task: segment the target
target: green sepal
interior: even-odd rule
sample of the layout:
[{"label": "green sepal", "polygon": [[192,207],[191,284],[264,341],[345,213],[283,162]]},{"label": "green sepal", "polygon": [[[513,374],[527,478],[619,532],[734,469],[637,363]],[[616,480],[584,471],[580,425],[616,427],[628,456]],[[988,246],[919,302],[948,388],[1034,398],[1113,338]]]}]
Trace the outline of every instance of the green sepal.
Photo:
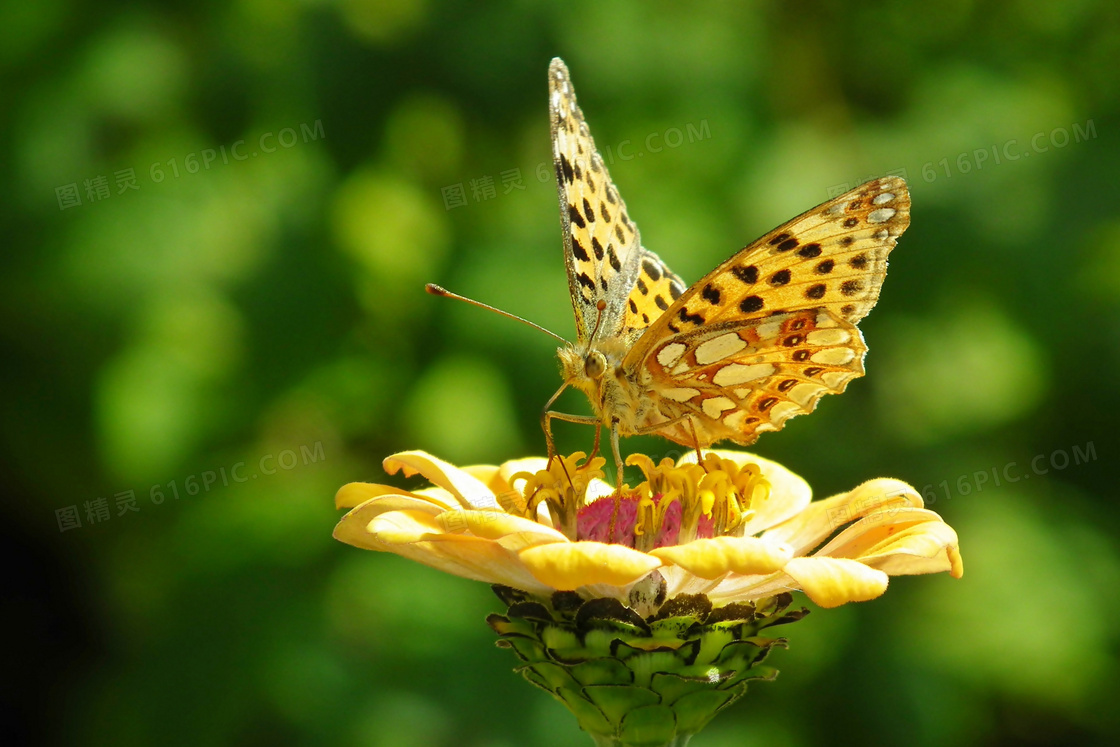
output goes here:
[{"label": "green sepal", "polygon": [[753,604],[732,604],[716,609],[704,595],[689,595],[668,601],[646,619],[614,598],[583,600],[570,592],[556,593],[549,599],[537,599],[514,589],[496,586],[495,591],[509,607],[506,615],[490,615],[486,621],[524,663],[515,670],[565,704],[597,744],[618,747],[683,745],[717,713],[745,694],[749,680],[773,680],[778,671],[761,663],[773,648],[786,646],[785,639],[758,635],[766,628],[799,620],[807,610],[786,611],[793,598],[787,593]]}]

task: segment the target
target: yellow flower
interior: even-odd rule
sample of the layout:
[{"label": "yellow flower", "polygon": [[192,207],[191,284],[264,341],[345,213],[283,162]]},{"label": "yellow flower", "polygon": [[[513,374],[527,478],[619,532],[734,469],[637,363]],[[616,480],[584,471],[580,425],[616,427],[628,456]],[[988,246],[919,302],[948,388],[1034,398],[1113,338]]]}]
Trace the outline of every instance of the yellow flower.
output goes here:
[{"label": "yellow flower", "polygon": [[335,538],[361,548],[391,552],[459,576],[522,590],[543,599],[558,591],[575,591],[582,599],[614,598],[631,605],[648,590],[650,577],[665,585],[657,600],[702,593],[715,605],[762,600],[789,590],[801,590],[822,608],[876,598],[886,590],[889,576],[949,571],[957,579],[964,573],[956,533],[935,513],[924,508],[920,495],[908,483],[888,478],[870,480],[845,493],[813,502],[806,481],[775,462],[742,452],[708,450],[701,466],[692,451],[676,463],[635,455],[629,459],[647,478],[635,488],[624,487],[619,496],[603,481],[602,458],[586,461],[582,453],[558,459],[528,458],[491,466],[455,467],[421,451],[402,452],[384,460],[386,472],[423,475],[433,486],[411,491],[369,483],[350,483],[337,492],[336,506],[351,508],[334,529]]}]

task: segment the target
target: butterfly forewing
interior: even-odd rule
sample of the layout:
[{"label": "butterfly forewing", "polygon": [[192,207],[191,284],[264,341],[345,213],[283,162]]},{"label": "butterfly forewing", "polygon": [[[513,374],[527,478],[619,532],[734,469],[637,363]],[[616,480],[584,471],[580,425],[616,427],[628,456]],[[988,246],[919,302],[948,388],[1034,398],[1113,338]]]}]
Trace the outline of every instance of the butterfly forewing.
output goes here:
[{"label": "butterfly forewing", "polygon": [[[635,285],[641,258],[640,238],[596,148],[576,99],[566,66],[557,57],[550,66],[550,107],[554,164],[556,172],[570,291],[575,309],[578,339],[587,340],[598,320],[600,337],[621,335],[628,294]],[[606,303],[600,320],[597,306],[600,301]]]},{"label": "butterfly forewing", "polygon": [[[811,411],[822,394],[842,392],[849,380],[863,374],[862,361],[866,348],[855,324],[873,307],[885,276],[887,256],[909,222],[909,197],[904,180],[890,177],[873,181],[803,214],[742,250],[688,290],[655,321],[628,353],[624,364],[658,401],[654,409],[666,422],[690,414],[699,440],[706,444],[726,438],[751,443],[761,431],[778,429],[789,417]],[[663,434],[690,444],[692,437],[678,438],[680,427],[671,425]]]},{"label": "butterfly forewing", "polygon": [[685,291],[686,285],[657,255],[642,247],[638,274],[628,299],[625,314],[624,327],[627,334],[641,331],[648,327],[670,307]]}]

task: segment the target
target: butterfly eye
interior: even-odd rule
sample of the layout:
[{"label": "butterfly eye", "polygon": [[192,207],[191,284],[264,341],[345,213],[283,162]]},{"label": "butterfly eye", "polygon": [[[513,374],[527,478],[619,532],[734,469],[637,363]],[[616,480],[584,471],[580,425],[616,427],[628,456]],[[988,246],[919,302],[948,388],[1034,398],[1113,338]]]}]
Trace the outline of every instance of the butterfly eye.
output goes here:
[{"label": "butterfly eye", "polygon": [[586,356],[585,363],[585,373],[589,378],[596,379],[601,378],[605,371],[606,367],[606,360],[602,353],[597,351],[593,351]]}]

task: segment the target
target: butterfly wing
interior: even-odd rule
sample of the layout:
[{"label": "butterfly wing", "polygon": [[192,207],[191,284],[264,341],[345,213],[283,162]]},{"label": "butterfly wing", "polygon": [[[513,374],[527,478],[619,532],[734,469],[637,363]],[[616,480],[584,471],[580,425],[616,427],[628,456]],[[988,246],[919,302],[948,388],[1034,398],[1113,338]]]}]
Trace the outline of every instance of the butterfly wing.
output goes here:
[{"label": "butterfly wing", "polygon": [[656,426],[690,414],[698,438],[704,445],[727,438],[751,444],[762,431],[779,429],[789,417],[811,411],[824,393],[840,393],[851,379],[862,375],[866,347],[856,324],[875,304],[886,272],[887,256],[909,223],[910,198],[903,179],[889,177],[872,181],[807,212],[749,245],[692,286],[647,329],[624,359],[623,368],[657,401],[645,426],[682,443],[692,444],[691,432],[683,422],[657,430]]},{"label": "butterfly wing", "polygon": [[642,247],[638,274],[634,285],[627,300],[624,323],[624,334],[633,339],[648,327],[670,307],[683,293],[687,287],[681,278],[670,270],[668,266],[654,253]]},{"label": "butterfly wing", "polygon": [[597,149],[576,99],[567,68],[557,57],[550,65],[550,112],[554,165],[557,178],[565,257],[579,340],[587,340],[599,317],[598,303],[604,302],[599,337],[616,336],[622,332],[628,299],[638,277],[644,254],[639,235]]}]

